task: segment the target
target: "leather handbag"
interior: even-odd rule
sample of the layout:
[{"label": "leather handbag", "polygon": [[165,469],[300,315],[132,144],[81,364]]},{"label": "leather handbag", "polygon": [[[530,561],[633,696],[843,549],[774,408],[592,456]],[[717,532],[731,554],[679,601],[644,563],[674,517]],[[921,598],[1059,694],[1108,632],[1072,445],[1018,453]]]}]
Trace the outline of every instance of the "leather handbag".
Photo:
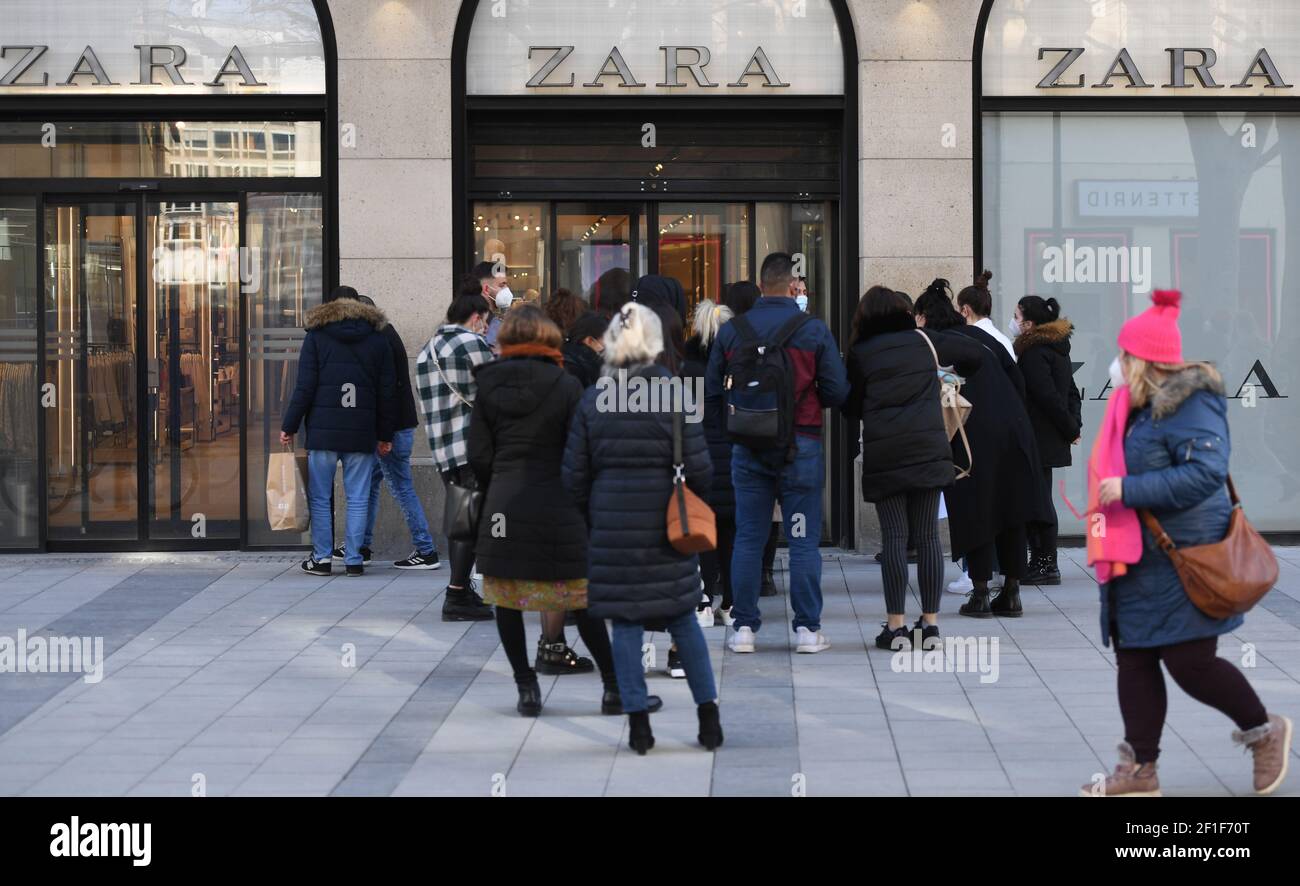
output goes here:
[{"label": "leather handbag", "polygon": [[447,484],[444,514],[444,530],[450,541],[473,541],[477,539],[478,528],[484,497],[484,493],[473,479],[464,477],[469,473],[468,469],[463,469],[460,475]]},{"label": "leather handbag", "polygon": [[1220,619],[1247,612],[1275,586],[1279,576],[1279,567],[1273,551],[1247,519],[1230,475],[1227,484],[1233,507],[1227,533],[1221,542],[1178,548],[1151,512],[1145,509],[1138,511],[1144,524],[1173,563],[1187,595],[1198,609],[1211,618]]},{"label": "leather handbag", "polygon": [[918,328],[916,331],[926,342],[933,356],[940,381],[940,403],[946,432],[950,442],[960,434],[967,456],[967,468],[958,467],[957,480],[970,477],[973,464],[973,454],[964,427],[974,406],[960,392],[965,380],[950,368],[946,368],[941,365],[937,352],[929,336]]},{"label": "leather handbag", "polygon": [[683,450],[683,418],[681,410],[674,407],[672,425],[674,474],[672,490],[667,509],[667,533],[669,542],[673,548],[684,554],[694,554],[715,549],[717,539],[715,514],[706,502],[688,488],[685,480]]}]

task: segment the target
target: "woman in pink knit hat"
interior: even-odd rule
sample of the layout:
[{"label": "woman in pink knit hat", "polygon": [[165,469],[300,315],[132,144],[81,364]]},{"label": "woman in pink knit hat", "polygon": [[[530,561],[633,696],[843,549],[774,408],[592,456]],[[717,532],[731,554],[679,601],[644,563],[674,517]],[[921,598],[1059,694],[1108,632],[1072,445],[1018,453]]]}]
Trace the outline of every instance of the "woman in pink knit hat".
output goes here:
[{"label": "woman in pink knit hat", "polygon": [[1084,796],[1152,796],[1160,794],[1156,760],[1168,702],[1161,661],[1179,687],[1196,699],[1223,712],[1238,725],[1233,738],[1254,753],[1254,791],[1263,795],[1275,791],[1286,775],[1293,726],[1288,718],[1268,712],[1240,670],[1216,654],[1218,636],[1241,627],[1241,615],[1216,620],[1200,611],[1187,596],[1171,560],[1142,527],[1135,511],[1150,509],[1178,547],[1220,542],[1227,532],[1232,506],[1226,488],[1230,447],[1227,406],[1220,374],[1207,363],[1184,363],[1178,319],[1181,294],[1175,291],[1156,291],[1150,309],[1125,323],[1117,340],[1122,353],[1110,367],[1115,390],[1090,462],[1090,524],[1106,528],[1089,547],[1089,563],[1097,567],[1101,590],[1101,626],[1104,644],[1116,643],[1119,701],[1126,732],[1115,773],[1082,786]]}]

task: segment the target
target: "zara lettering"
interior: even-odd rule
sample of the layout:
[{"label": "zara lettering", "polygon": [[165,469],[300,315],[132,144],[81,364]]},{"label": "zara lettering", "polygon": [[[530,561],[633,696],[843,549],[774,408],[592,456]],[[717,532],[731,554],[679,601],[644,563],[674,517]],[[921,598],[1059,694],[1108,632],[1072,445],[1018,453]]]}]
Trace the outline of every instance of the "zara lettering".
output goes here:
[{"label": "zara lettering", "polygon": [[[1225,87],[1216,81],[1211,70],[1218,62],[1217,51],[1207,47],[1169,48],[1165,50],[1169,55],[1169,76],[1167,82],[1159,84],[1162,88],[1179,89],[1195,88],[1189,81],[1189,73],[1203,89],[1217,89]],[[1064,54],[1036,86],[1041,89],[1075,89],[1088,87],[1085,73],[1067,75],[1085,53],[1085,48],[1046,47],[1038,49],[1038,60],[1044,60],[1050,52]],[[1099,82],[1091,84],[1090,88],[1101,89],[1115,88],[1115,80],[1123,80],[1127,89],[1149,89],[1157,86],[1146,80],[1127,48],[1121,48]],[[1267,88],[1288,89],[1293,87],[1284,78],[1266,49],[1260,48],[1239,82],[1230,88],[1248,89],[1255,85],[1252,81],[1262,79]]]},{"label": "zara lettering", "polygon": [[[683,70],[689,71],[696,85],[703,88],[716,88],[719,84],[711,81],[705,69],[711,61],[711,52],[706,46],[660,46],[664,61],[664,81],[655,85],[662,88],[678,88],[687,86],[680,75]],[[571,72],[566,80],[553,76],[574,51],[575,46],[530,46],[528,54],[530,60],[537,52],[551,52],[550,56],[525,85],[530,88],[569,88],[575,86],[575,75]],[[603,88],[605,77],[616,77],[621,88],[645,88],[647,83],[639,81],[631,70],[619,49],[616,45],[610,51],[589,82],[582,83],[583,88]],[[780,78],[762,47],[758,46],[735,82],[727,83],[731,87],[743,88],[749,85],[747,77],[763,77],[763,86],[777,88],[791,86]]]},{"label": "zara lettering", "polygon": [[[136,44],[134,48],[139,52],[139,79],[130,85],[193,85],[186,80],[181,70],[187,59],[187,52],[182,46],[169,44]],[[42,45],[5,45],[0,48],[0,59],[9,59],[13,53],[17,58],[0,79],[0,87],[50,86],[50,72],[32,70],[50,48]],[[101,63],[93,47],[87,44],[60,85],[74,87],[82,84],[81,78],[93,78],[93,86],[110,86],[121,85],[112,79]],[[201,85],[221,88],[226,77],[239,77],[243,86],[265,86],[256,77],[238,46],[232,46],[213,79]],[[159,84],[158,71],[165,75],[170,84]]]}]

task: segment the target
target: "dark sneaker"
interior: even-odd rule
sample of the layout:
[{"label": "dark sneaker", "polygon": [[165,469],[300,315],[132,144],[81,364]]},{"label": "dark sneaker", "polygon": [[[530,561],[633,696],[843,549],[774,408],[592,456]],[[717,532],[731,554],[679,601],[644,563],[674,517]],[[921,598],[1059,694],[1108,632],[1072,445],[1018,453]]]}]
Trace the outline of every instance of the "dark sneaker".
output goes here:
[{"label": "dark sneaker", "polygon": [[761,591],[760,596],[765,597],[773,597],[778,596],[779,592],[774,581],[774,572],[771,570],[763,570],[761,581]]},{"label": "dark sneaker", "polygon": [[875,643],[877,648],[888,651],[897,651],[910,650],[912,646],[912,634],[905,625],[895,629],[890,629],[887,624],[882,624],[882,631],[877,637]]},{"label": "dark sneaker", "polygon": [[959,614],[964,616],[983,619],[993,618],[993,614],[989,602],[989,595],[986,590],[984,593],[972,592],[967,602],[959,608]]},{"label": "dark sneaker", "polygon": [[676,648],[670,648],[668,655],[666,670],[670,677],[676,679],[685,679],[686,673],[678,652]]},{"label": "dark sneaker", "polygon": [[[341,562],[345,560],[346,556],[346,550],[345,546],[339,546],[332,551],[332,559]],[[372,558],[372,550],[364,546],[361,550],[363,565],[370,565]]]},{"label": "dark sneaker", "polygon": [[565,642],[545,643],[543,638],[539,638],[535,664],[535,669],[539,674],[550,675],[557,675],[575,673],[588,673],[594,670],[594,662],[589,658],[579,656]]},{"label": "dark sneaker", "polygon": [[926,651],[942,648],[942,641],[938,625],[926,624],[922,618],[915,623],[912,630],[914,635],[919,634],[921,648]]},{"label": "dark sneaker", "polygon": [[[914,548],[907,551],[907,562],[914,565],[917,561],[917,552]],[[878,552],[874,557],[875,563],[883,563],[883,552]]]},{"label": "dark sneaker", "polygon": [[[620,694],[616,686],[607,686],[602,696],[601,711],[602,715],[620,715],[624,713]],[[647,713],[653,713],[659,711],[663,706],[662,698],[656,695],[647,695]]]},{"label": "dark sneaker", "polygon": [[439,568],[441,564],[437,552],[433,551],[428,553],[413,552],[408,558],[394,562],[394,568],[405,570],[434,570]]},{"label": "dark sneaker", "polygon": [[331,563],[318,561],[313,557],[310,557],[306,560],[301,562],[300,567],[302,572],[312,575],[327,577],[331,575],[332,569]]},{"label": "dark sneaker", "polygon": [[364,575],[364,565],[346,565],[346,575],[349,577],[359,577]]},{"label": "dark sneaker", "polygon": [[492,607],[484,602],[473,590],[453,588],[449,586],[445,591],[442,612],[442,621],[448,622],[493,620],[494,616]]}]

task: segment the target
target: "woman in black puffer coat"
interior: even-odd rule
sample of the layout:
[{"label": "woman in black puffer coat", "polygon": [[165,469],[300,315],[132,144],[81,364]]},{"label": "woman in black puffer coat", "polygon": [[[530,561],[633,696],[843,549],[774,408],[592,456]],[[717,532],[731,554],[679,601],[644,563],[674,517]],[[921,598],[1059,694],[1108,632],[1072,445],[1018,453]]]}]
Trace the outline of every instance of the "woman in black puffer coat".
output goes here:
[{"label": "woman in black puffer coat", "polygon": [[720,594],[722,599],[716,616],[726,625],[731,625],[732,592],[730,576],[731,557],[735,534],[735,495],[731,477],[731,442],[726,432],[724,399],[720,396],[710,401],[703,398],[703,379],[709,358],[709,352],[718,330],[733,317],[731,309],[706,299],[697,305],[692,325],[693,336],[685,343],[685,356],[680,375],[696,385],[697,408],[703,408],[703,426],[713,467],[713,480],[708,501],[715,514],[717,530],[717,549],[700,554],[705,599],[698,606],[702,627],[713,624],[713,599]]},{"label": "woman in black puffer coat", "polygon": [[[623,707],[629,714],[631,748],[642,754],[653,746],[642,657],[645,622],[664,621],[679,650],[693,696],[699,708],[699,741],[711,750],[722,742],[716,688],[704,638],[694,611],[699,598],[698,557],[679,553],[668,543],[666,515],[673,484],[673,419],[666,392],[674,385],[671,371],[655,363],[665,346],[662,324],[655,312],[632,301],[619,309],[605,336],[606,375],[584,395],[572,422],[564,459],[563,482],[589,525],[588,609],[593,616],[612,620],[614,659]],[[696,494],[706,499],[713,474],[702,425],[683,421],[683,467],[686,485]]]},{"label": "woman in black puffer coat", "polygon": [[1060,585],[1061,579],[1057,559],[1058,524],[1053,493],[1052,469],[1072,465],[1071,446],[1079,440],[1081,432],[1081,395],[1074,383],[1070,341],[1074,327],[1068,319],[1060,317],[1060,306],[1056,299],[1027,296],[1018,303],[1015,318],[1021,332],[1014,341],[1018,364],[1025,381],[1027,410],[1039,448],[1045,514],[1050,515],[1050,521],[1031,524],[1028,528],[1030,559],[1026,583],[1041,585]]}]

